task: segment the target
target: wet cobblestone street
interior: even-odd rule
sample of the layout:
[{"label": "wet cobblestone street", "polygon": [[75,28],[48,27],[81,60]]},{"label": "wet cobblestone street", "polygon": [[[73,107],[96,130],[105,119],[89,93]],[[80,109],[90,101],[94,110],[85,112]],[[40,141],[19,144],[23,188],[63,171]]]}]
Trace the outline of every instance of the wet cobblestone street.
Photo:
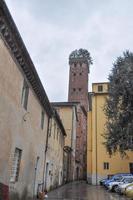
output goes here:
[{"label": "wet cobblestone street", "polygon": [[127,200],[129,199],[124,196],[120,196],[115,193],[113,193],[109,192],[102,187],[100,186],[93,186],[89,185],[84,182],[77,182],[73,183],[70,183],[61,187],[50,192],[49,191],[48,198],[46,199],[50,200],[54,200],[58,199],[63,200]]}]

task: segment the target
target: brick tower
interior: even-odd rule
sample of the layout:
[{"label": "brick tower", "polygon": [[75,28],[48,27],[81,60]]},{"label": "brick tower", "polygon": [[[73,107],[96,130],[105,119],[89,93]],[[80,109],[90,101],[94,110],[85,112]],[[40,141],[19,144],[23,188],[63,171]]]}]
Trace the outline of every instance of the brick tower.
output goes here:
[{"label": "brick tower", "polygon": [[91,59],[90,55],[88,51],[84,49],[80,49],[72,52],[69,57],[70,72],[69,73],[69,84],[68,101],[71,102],[77,102],[78,116],[78,120],[76,138],[76,173],[77,179],[86,179],[86,171],[87,161],[86,157],[87,151],[87,121],[88,101],[88,79],[89,67],[92,62]]}]

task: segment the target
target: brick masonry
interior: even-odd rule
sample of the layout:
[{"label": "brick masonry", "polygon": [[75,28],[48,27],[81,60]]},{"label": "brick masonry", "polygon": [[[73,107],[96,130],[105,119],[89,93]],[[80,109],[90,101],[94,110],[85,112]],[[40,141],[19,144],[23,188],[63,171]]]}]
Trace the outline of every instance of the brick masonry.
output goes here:
[{"label": "brick masonry", "polygon": [[76,142],[76,159],[77,165],[79,169],[78,170],[79,172],[77,176],[77,179],[86,179],[86,168],[87,162],[86,158],[87,146],[87,119],[88,101],[88,72],[89,72],[88,68],[88,64],[82,59],[83,60],[77,59],[79,60],[74,59],[74,61],[70,63],[69,82],[69,86],[68,101],[71,102],[79,102],[78,107],[78,119],[79,119],[77,127]]}]

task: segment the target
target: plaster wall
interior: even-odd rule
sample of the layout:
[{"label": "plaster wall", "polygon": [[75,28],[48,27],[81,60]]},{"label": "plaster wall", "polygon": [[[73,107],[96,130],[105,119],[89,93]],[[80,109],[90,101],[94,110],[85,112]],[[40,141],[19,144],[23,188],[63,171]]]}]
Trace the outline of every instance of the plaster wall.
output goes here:
[{"label": "plaster wall", "polygon": [[[102,135],[104,134],[105,130],[106,117],[103,110],[106,98],[107,98],[107,94],[105,94],[107,91],[107,83],[102,83],[103,87],[103,94],[95,94],[92,98],[92,109],[93,110],[88,113],[88,136],[87,140],[88,144],[87,155],[87,168],[88,180],[91,174],[92,178],[92,183],[95,184],[99,184],[99,180],[108,176],[112,174],[125,172],[129,173],[130,171],[129,167],[129,163],[133,163],[133,152],[129,151],[127,152],[128,158],[126,157],[122,158],[118,152],[110,157],[106,150],[105,146],[103,145],[104,139]],[[108,162],[109,164],[109,169],[104,169],[104,162]],[[93,87],[94,92],[97,92],[97,88],[98,84],[94,84]],[[100,82],[99,85],[101,85]]]},{"label": "plaster wall", "polygon": [[47,170],[47,174],[45,174],[46,184],[47,191],[48,190],[58,187],[58,186],[62,185],[63,181],[63,153],[64,141],[65,139],[63,134],[56,121],[54,117],[53,117],[50,122],[50,127],[48,139],[48,146],[47,151],[46,162],[48,166]]},{"label": "plaster wall", "polygon": [[[48,117],[45,111],[44,128],[42,131],[41,127],[41,113],[43,109],[31,88],[30,87],[29,94],[27,110],[24,109],[21,104],[22,89],[23,87],[24,75],[19,68],[19,67],[12,56],[0,37],[0,56],[1,60],[0,65],[0,153],[0,175],[0,182],[8,186],[10,191],[10,195],[14,195],[14,194],[20,198],[26,197],[33,198],[35,167],[37,156],[39,156],[39,160],[37,168],[36,184],[35,191],[36,194],[37,184],[43,182],[43,174],[44,156],[44,152],[46,140],[47,125]],[[13,183],[10,182],[10,178],[13,156],[14,158],[14,152],[16,147],[22,150],[22,154],[20,166],[19,178],[17,182]],[[15,199],[15,196],[12,198]]]},{"label": "plaster wall", "polygon": [[75,161],[76,145],[76,128],[77,122],[76,115],[75,106],[61,106],[57,108],[59,114],[63,124],[66,131],[67,136],[65,138],[65,146],[67,146],[71,148],[71,152],[69,152],[69,163],[66,165],[69,167],[68,171],[68,175],[67,180],[72,181],[73,179],[74,181],[76,177],[75,170],[76,166]]}]

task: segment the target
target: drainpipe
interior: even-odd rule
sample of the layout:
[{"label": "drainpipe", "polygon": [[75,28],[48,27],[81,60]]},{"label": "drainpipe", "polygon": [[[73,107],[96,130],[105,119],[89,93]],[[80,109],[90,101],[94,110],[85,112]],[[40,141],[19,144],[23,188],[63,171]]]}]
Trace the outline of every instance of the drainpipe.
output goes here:
[{"label": "drainpipe", "polygon": [[[74,166],[72,169],[73,157],[73,151],[74,151],[73,147],[74,133],[74,115],[75,107],[73,107],[72,110],[72,128],[71,141],[71,150],[70,155],[71,153],[70,158],[70,180],[72,181],[73,180],[74,168]],[[74,158],[75,160],[75,157]]]},{"label": "drainpipe", "polygon": [[98,185],[98,180],[97,182],[98,174],[97,176],[98,171],[97,162],[97,96],[95,96],[95,102],[96,100],[95,105],[95,111],[96,125],[96,136],[95,134],[96,138],[94,139],[96,139],[95,144],[96,142],[96,185]]},{"label": "drainpipe", "polygon": [[37,169],[39,160],[39,156],[37,156],[35,167],[34,181],[33,194],[33,199],[35,200],[36,198],[35,193],[36,181]]},{"label": "drainpipe", "polygon": [[50,117],[48,117],[47,130],[46,141],[45,148],[44,157],[44,161],[43,174],[43,185],[42,190],[43,192],[45,188],[46,190],[46,183],[45,185],[46,181],[44,181],[45,175],[46,161],[47,152],[48,146],[48,139],[49,129],[49,125]]}]

